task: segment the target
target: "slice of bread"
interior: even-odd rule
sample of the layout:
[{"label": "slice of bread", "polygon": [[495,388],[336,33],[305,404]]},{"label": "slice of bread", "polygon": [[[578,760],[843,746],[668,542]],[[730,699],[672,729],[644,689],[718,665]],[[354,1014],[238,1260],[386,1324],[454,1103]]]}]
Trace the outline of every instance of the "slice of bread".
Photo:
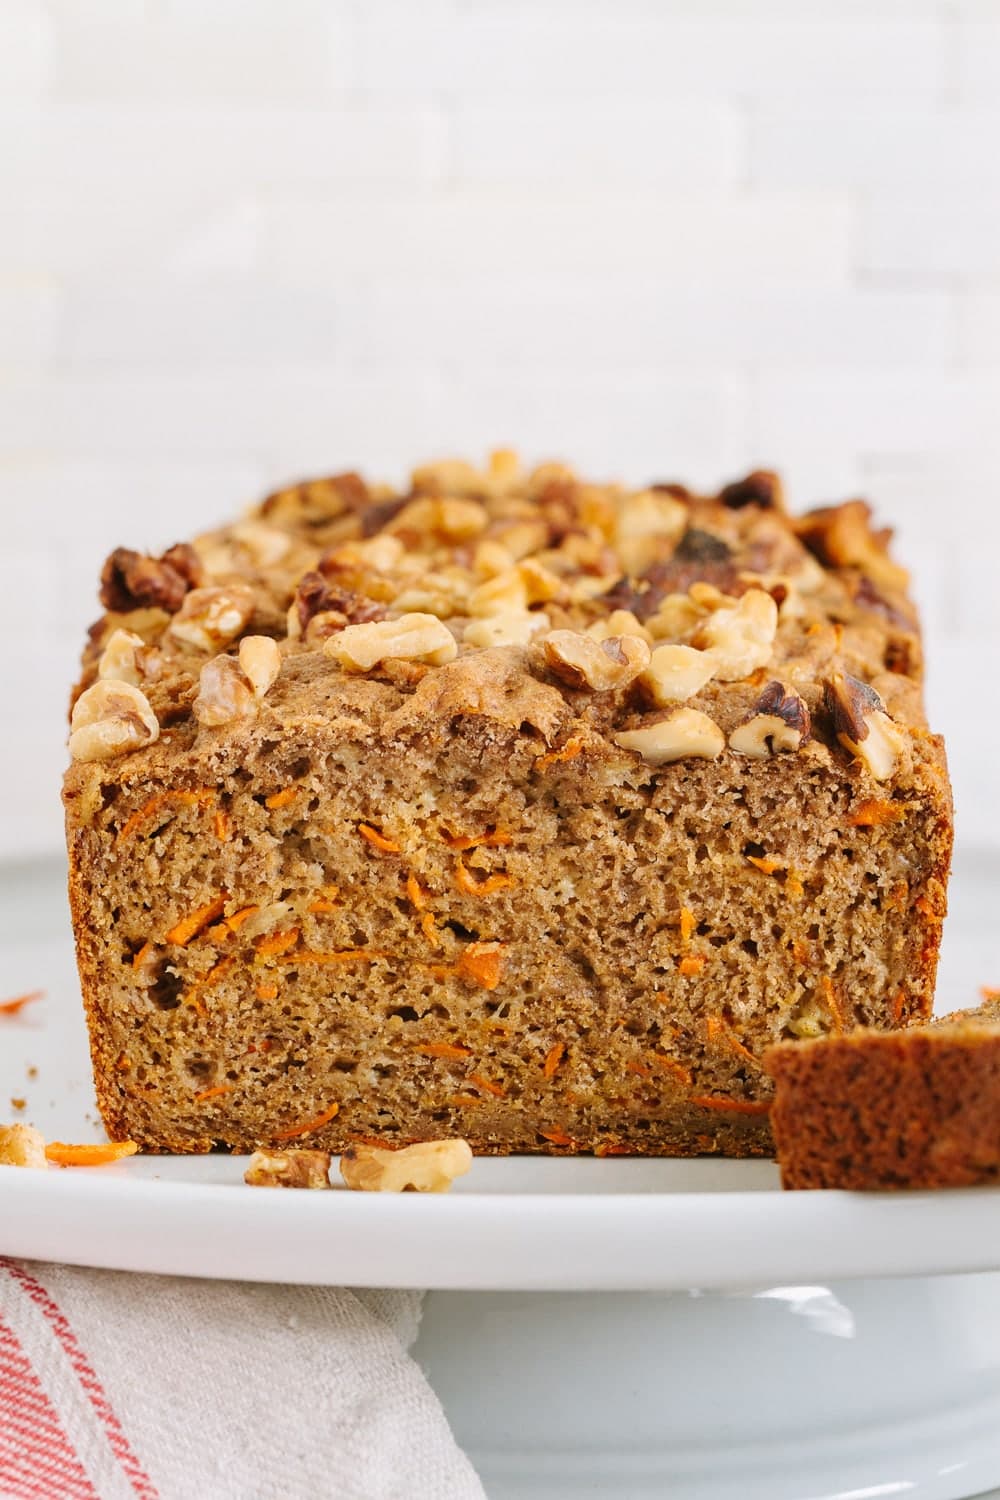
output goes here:
[{"label": "slice of bread", "polygon": [[1000,1183],[1000,996],[993,996],[977,1009],[959,1011],[932,1022],[888,1034],[864,1027],[838,1037],[777,1044],[766,1053],[765,1065],[777,1087],[771,1118],[784,1187],[794,1189],[831,1188],[858,1189],[934,1188]]}]

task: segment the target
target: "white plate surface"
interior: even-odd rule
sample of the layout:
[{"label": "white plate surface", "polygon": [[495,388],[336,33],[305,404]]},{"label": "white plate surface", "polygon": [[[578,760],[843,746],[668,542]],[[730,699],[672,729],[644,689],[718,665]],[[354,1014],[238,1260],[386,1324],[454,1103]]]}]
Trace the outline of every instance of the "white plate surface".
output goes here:
[{"label": "white plate surface", "polygon": [[[655,1290],[721,1288],[863,1277],[1000,1269],[1000,1189],[907,1195],[781,1194],[771,1163],[726,1161],[481,1159],[448,1196],[270,1192],[245,1188],[240,1157],[141,1158],[103,1169],[32,1172],[0,1167],[0,1253],[135,1270],[318,1284],[513,1290]],[[44,987],[48,997],[15,1019],[0,1020],[0,1119],[14,1117],[9,1099],[27,1099],[22,1115],[52,1139],[103,1139],[94,1104],[60,866],[28,863],[0,868],[0,997]],[[968,858],[958,871],[942,969],[941,1009],[973,1002],[978,984],[1000,981],[1000,937],[993,929],[999,866],[987,857]]]}]

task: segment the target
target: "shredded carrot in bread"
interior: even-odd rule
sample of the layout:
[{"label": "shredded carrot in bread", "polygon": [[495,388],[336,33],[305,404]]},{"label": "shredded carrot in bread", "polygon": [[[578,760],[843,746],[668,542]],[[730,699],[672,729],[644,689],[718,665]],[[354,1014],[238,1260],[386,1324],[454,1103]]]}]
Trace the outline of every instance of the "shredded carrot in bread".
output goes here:
[{"label": "shredded carrot in bread", "polygon": [[194,1096],[195,1100],[200,1102],[226,1094],[234,1090],[236,1084],[228,1083],[213,1086],[197,1092]]},{"label": "shredded carrot in bread", "polygon": [[498,1083],[488,1080],[478,1073],[469,1075],[466,1081],[482,1089],[495,1097],[502,1098],[506,1096],[506,1088]]},{"label": "shredded carrot in bread", "polygon": [[202,992],[212,984],[223,977],[233,966],[236,960],[234,956],[229,956],[219,961],[205,976],[195,982],[183,997],[184,1003],[194,1007],[203,1018],[207,1013],[201,998]]},{"label": "shredded carrot in bread", "polygon": [[415,874],[411,872],[407,875],[406,884],[406,890],[407,896],[417,911],[422,911],[426,906],[426,896]]},{"label": "shredded carrot in bread", "polygon": [[937,922],[943,922],[943,915],[938,911],[927,897],[921,896],[916,899],[914,903],[915,908],[930,921]]},{"label": "shredded carrot in bread", "polygon": [[313,1119],[301,1124],[278,1131],[272,1133],[273,1139],[278,1140],[292,1139],[312,1133],[328,1123],[339,1113],[339,1103],[334,1103],[325,1111]]},{"label": "shredded carrot in bread", "polygon": [[299,794],[301,788],[294,784],[289,785],[265,798],[265,806],[270,810],[280,809],[290,804]]},{"label": "shredded carrot in bread", "polygon": [[455,883],[458,889],[465,894],[479,898],[486,897],[498,891],[513,887],[515,883],[511,877],[502,873],[496,873],[477,881],[465,865],[461,858],[456,861]]},{"label": "shredded carrot in bread", "polygon": [[551,1143],[558,1146],[569,1147],[574,1147],[576,1143],[575,1139],[564,1131],[557,1128],[552,1128],[547,1130],[540,1130],[538,1134]]},{"label": "shredded carrot in bread", "polygon": [[213,823],[215,837],[221,842],[226,842],[230,839],[233,828],[233,820],[226,811],[220,809],[215,812]]},{"label": "shredded carrot in bread", "polygon": [[813,961],[812,949],[803,941],[799,939],[793,939],[792,944],[792,954],[798,964],[805,965],[810,965]]},{"label": "shredded carrot in bread", "polygon": [[271,1039],[265,1037],[258,1042],[249,1044],[246,1050],[246,1054],[266,1053],[270,1051],[273,1045]]},{"label": "shredded carrot in bread", "polygon": [[697,925],[695,916],[691,909],[685,906],[680,909],[679,927],[682,944],[686,947],[689,943]]},{"label": "shredded carrot in bread", "polygon": [[419,1054],[433,1058],[442,1058],[463,1059],[472,1055],[472,1049],[449,1043],[428,1043],[413,1046],[413,1050]]},{"label": "shredded carrot in bread", "polygon": [[763,1115],[770,1111],[771,1106],[769,1101],[756,1101],[744,1100],[718,1095],[694,1096],[691,1102],[699,1107],[727,1112],[740,1113],[751,1115]]},{"label": "shredded carrot in bread", "polygon": [[260,909],[258,905],[251,904],[240,909],[228,917],[224,919],[224,924],[231,932],[236,933],[242,926],[246,920]]},{"label": "shredded carrot in bread", "polygon": [[173,803],[179,806],[206,806],[215,800],[217,794],[213,788],[202,788],[194,791],[170,790],[160,792],[149,798],[143,806],[131,815],[122,826],[117,835],[119,841],[126,839],[148,819],[162,808]]},{"label": "shredded carrot in bread", "polygon": [[625,1071],[641,1077],[648,1077],[652,1076],[652,1070],[650,1066],[637,1060],[630,1060],[625,1065]]},{"label": "shredded carrot in bread", "polygon": [[900,1024],[903,1018],[906,1005],[907,997],[904,991],[900,990],[895,995],[892,1000],[891,1007],[891,1014],[894,1024]]},{"label": "shredded carrot in bread", "polygon": [[466,947],[458,960],[457,969],[459,976],[468,979],[488,991],[494,991],[500,984],[505,964],[505,957],[503,945],[496,942],[473,942]]},{"label": "shredded carrot in bread", "polygon": [[839,1032],[844,1030],[844,1019],[843,1010],[834,984],[830,976],[824,975],[821,978],[821,984],[828,1009],[834,1024],[835,1030]]},{"label": "shredded carrot in bread", "polygon": [[139,1153],[138,1144],[130,1140],[125,1142],[96,1144],[69,1144],[61,1142],[49,1142],[45,1149],[46,1159],[58,1165],[69,1167],[76,1166],[87,1167],[108,1164]]},{"label": "shredded carrot in bread", "polygon": [[845,819],[849,827],[876,827],[901,821],[906,817],[906,808],[901,803],[880,799],[871,799],[860,802]]},{"label": "shredded carrot in bread", "polygon": [[701,973],[706,964],[707,960],[703,955],[687,955],[680,960],[678,967],[680,974],[686,977],[694,977]]},{"label": "shredded carrot in bread", "polygon": [[450,834],[442,831],[442,839],[453,850],[464,852],[477,847],[498,847],[513,844],[513,835],[502,830],[489,830],[485,834],[467,836]]},{"label": "shredded carrot in bread", "polygon": [[543,1073],[546,1078],[551,1078],[555,1075],[566,1054],[566,1043],[561,1041],[553,1045],[546,1054],[543,1065]]},{"label": "shredded carrot in bread", "polygon": [[132,963],[133,970],[141,968],[148,958],[153,949],[152,943],[146,940],[133,956]]},{"label": "shredded carrot in bread", "polygon": [[755,1054],[746,1047],[736,1034],[732,1027],[723,1017],[712,1015],[706,1017],[706,1037],[709,1043],[721,1039],[736,1053],[750,1061],[757,1062]]},{"label": "shredded carrot in bread", "polygon": [[534,763],[534,769],[541,770],[555,764],[567,762],[576,758],[583,752],[583,740],[578,737],[571,737],[560,750],[547,753],[536,759]]},{"label": "shredded carrot in bread", "polygon": [[262,1000],[272,1000],[278,997],[278,986],[274,984],[269,983],[267,984],[261,984],[256,987],[256,997]]},{"label": "shredded carrot in bread", "polygon": [[594,1148],[593,1155],[599,1158],[635,1155],[635,1151],[633,1147],[624,1143],[616,1142],[606,1142],[598,1145]]},{"label": "shredded carrot in bread", "polygon": [[793,899],[799,900],[805,895],[805,888],[800,873],[793,869],[789,869],[785,882],[785,892]]},{"label": "shredded carrot in bread", "polygon": [[437,930],[437,921],[433,913],[426,911],[422,915],[420,924],[425,937],[432,947],[440,947],[441,943]]},{"label": "shredded carrot in bread", "polygon": [[479,1106],[482,1102],[481,1097],[474,1095],[467,1095],[462,1094],[450,1096],[445,1100],[447,1104],[454,1107],[472,1107]]},{"label": "shredded carrot in bread", "polygon": [[223,914],[227,896],[222,892],[217,898],[192,912],[175,924],[166,934],[166,941],[184,947],[207,926]]},{"label": "shredded carrot in bread", "polygon": [[116,1062],[115,1067],[117,1071],[126,1072],[131,1069],[131,1062],[123,1051],[119,1056]]},{"label": "shredded carrot in bread", "polygon": [[262,960],[268,957],[285,955],[294,949],[299,940],[300,932],[298,927],[263,935],[257,939],[256,944],[257,959]]},{"label": "shredded carrot in bread", "polygon": [[398,843],[384,835],[381,831],[365,823],[358,823],[358,832],[368,843],[381,852],[392,854],[397,854],[401,852],[401,847]]},{"label": "shredded carrot in bread", "polygon": [[689,1070],[673,1058],[663,1054],[654,1052],[650,1055],[654,1063],[663,1070],[673,1075],[680,1082],[686,1086],[690,1086],[692,1082],[692,1076]]},{"label": "shredded carrot in bread", "polygon": [[782,868],[779,862],[769,858],[753,856],[746,856],[748,862],[767,875],[772,875]]}]

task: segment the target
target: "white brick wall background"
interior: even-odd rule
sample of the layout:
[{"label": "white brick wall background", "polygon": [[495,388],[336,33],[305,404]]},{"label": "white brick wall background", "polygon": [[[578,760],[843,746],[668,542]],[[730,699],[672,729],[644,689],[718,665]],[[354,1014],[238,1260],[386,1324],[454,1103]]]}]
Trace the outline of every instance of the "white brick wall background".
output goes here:
[{"label": "white brick wall background", "polygon": [[513,443],[532,458],[566,455],[599,475],[718,482],[755,463],[782,467],[797,507],[864,492],[895,523],[927,614],[933,720],[948,733],[965,842],[1000,841],[1000,800],[994,795],[996,645],[1000,632],[1000,0],[341,0],[0,0],[0,482],[4,672],[0,854],[58,847],[64,699],[103,556],[116,543],[160,547],[248,503],[269,485],[312,471],[354,466],[397,478],[419,457]]}]

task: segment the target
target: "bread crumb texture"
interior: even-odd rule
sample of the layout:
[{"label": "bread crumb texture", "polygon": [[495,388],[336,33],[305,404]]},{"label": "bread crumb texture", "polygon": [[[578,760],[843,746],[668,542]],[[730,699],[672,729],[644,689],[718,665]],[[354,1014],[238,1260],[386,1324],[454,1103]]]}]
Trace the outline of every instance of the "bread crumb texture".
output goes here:
[{"label": "bread crumb texture", "polygon": [[759,471],[709,497],[668,482],[638,490],[587,481],[559,463],[526,470],[505,450],[480,469],[456,459],[421,467],[402,494],[348,472],[273,493],[244,519],[153,556],[119,547],[101,573],[102,616],[91,629],[76,690],[65,793],[73,919],[100,1106],[110,1134],[155,1151],[342,1149],[464,1138],[476,1152],[757,1155],[771,1151],[766,1048],[864,1025],[887,1031],[929,1014],[950,857],[952,814],[943,746],[922,715],[920,635],[905,576],[860,500],[791,518],[775,475]]}]

